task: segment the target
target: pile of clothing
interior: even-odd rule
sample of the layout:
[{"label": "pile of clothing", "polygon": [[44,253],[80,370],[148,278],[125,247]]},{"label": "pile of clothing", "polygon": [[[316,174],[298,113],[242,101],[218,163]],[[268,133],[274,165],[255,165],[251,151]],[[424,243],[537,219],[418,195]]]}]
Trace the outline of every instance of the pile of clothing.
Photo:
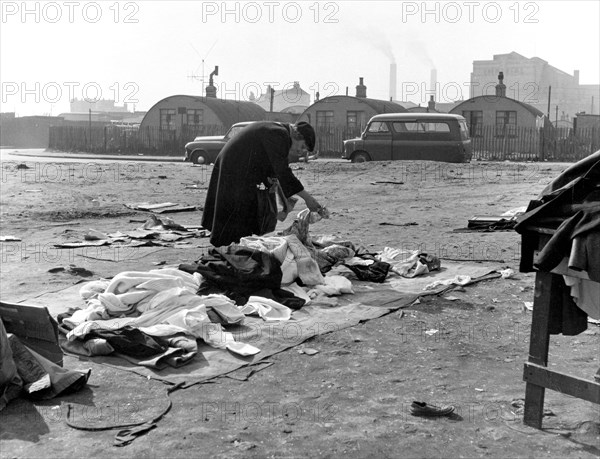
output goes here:
[{"label": "pile of clothing", "polygon": [[306,210],[300,212],[289,229],[277,234],[241,238],[239,243],[213,248],[196,262],[147,272],[122,272],[112,279],[89,282],[82,287],[80,294],[88,307],[59,316],[60,326],[68,339],[62,347],[70,352],[86,355],[117,355],[137,364],[159,369],[169,366],[178,367],[191,361],[198,352],[197,338],[215,348],[228,350],[241,355],[253,355],[261,350],[244,343],[237,343],[228,327],[242,324],[247,315],[257,316],[266,321],[288,321],[293,312],[316,299],[353,293],[352,282],[347,276],[330,274],[331,268],[344,265],[362,281],[383,282],[391,274],[412,277],[440,268],[438,258],[418,252],[405,252],[387,247],[380,253],[370,253],[348,241],[331,236],[311,237],[308,230],[310,224],[327,215]]},{"label": "pile of clothing", "polygon": [[[520,268],[521,272],[531,272],[535,269],[546,272],[578,272],[578,277],[563,273],[561,282],[556,281],[552,288],[552,301],[550,323],[550,334],[577,335],[587,328],[588,316],[600,320],[600,150],[568,168],[545,187],[538,197],[530,202],[526,212],[519,217],[515,230],[522,234],[522,252]],[[541,227],[553,230],[553,235],[540,252],[534,263],[534,252],[539,248],[538,234],[530,229],[533,227]]]},{"label": "pile of clothing", "polygon": [[197,338],[201,339],[212,347],[224,349],[234,342],[233,335],[224,330],[223,325],[241,323],[245,316],[231,299],[221,294],[197,295],[202,277],[198,274],[192,275],[178,269],[168,268],[146,272],[122,272],[110,280],[93,281],[84,285],[80,292],[88,307],[59,316],[60,327],[68,339],[62,346],[69,352],[86,355],[106,355],[114,353],[137,364],[159,369],[169,366],[177,367],[188,363],[197,353]]}]

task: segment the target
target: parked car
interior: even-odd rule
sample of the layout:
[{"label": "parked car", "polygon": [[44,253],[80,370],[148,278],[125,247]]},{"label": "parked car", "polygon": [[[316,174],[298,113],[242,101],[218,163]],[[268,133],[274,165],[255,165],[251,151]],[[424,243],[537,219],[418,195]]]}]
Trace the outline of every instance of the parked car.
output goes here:
[{"label": "parked car", "polygon": [[435,113],[390,113],[376,115],[370,119],[361,137],[345,140],[343,150],[342,158],[354,162],[398,160],[426,160],[459,163],[471,161],[472,153],[472,147],[465,118],[459,115]]},{"label": "parked car", "polygon": [[[256,121],[250,121],[248,122],[241,122],[233,124],[227,132],[222,136],[197,136],[194,141],[190,142],[185,145],[185,155],[182,161],[188,161],[194,164],[210,164],[215,162],[217,156],[227,142],[237,135],[244,127]],[[308,162],[306,161],[317,159],[318,153],[310,156],[305,157],[289,156],[289,162]]]},{"label": "parked car", "polygon": [[234,137],[246,126],[253,122],[240,122],[232,125],[224,135],[220,136],[197,136],[192,142],[188,142],[185,146],[185,155],[183,160],[191,162],[194,164],[213,164],[217,156],[226,143]]}]

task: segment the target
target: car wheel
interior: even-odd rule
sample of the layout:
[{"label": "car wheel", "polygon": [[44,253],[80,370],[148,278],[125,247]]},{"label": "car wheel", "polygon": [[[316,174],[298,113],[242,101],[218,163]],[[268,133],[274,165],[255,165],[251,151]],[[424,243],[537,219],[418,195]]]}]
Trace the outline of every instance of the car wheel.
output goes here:
[{"label": "car wheel", "polygon": [[352,158],[351,162],[354,163],[359,163],[371,161],[369,155],[365,152],[358,152],[353,155]]},{"label": "car wheel", "polygon": [[205,158],[202,151],[194,151],[191,155],[191,160],[192,164],[205,164]]}]

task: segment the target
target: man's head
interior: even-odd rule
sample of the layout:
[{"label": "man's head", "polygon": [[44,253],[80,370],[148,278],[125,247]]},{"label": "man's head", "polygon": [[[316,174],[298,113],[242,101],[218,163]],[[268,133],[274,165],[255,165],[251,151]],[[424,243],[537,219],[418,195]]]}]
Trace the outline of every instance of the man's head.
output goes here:
[{"label": "man's head", "polygon": [[306,146],[306,150],[311,153],[314,149],[316,140],[316,135],[314,130],[312,126],[306,122],[302,121],[293,125],[293,129],[294,133],[292,137],[298,140],[303,140]]}]

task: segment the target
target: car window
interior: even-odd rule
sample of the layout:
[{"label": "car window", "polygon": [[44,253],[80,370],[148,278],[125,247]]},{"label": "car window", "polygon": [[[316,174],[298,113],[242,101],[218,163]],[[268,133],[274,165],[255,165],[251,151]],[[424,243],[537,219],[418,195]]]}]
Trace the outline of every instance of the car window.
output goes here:
[{"label": "car window", "polygon": [[238,134],[243,128],[247,126],[248,125],[244,125],[236,126],[235,125],[230,128],[230,130],[225,134],[224,138],[225,142],[230,140]]},{"label": "car window", "polygon": [[227,141],[233,138],[237,133],[240,129],[240,127],[232,126],[229,131],[225,134],[224,139],[225,140]]},{"label": "car window", "polygon": [[450,127],[448,123],[444,122],[436,122],[434,123],[427,123],[427,128],[426,130],[430,132],[450,132]]},{"label": "car window", "polygon": [[408,130],[405,122],[393,122],[392,125],[394,132],[407,132],[407,130]]},{"label": "car window", "polygon": [[380,121],[373,121],[369,126],[367,132],[372,133],[389,133],[389,129],[386,122]]},{"label": "car window", "polygon": [[425,123],[415,122],[393,122],[393,128],[395,132],[425,132]]},{"label": "car window", "polygon": [[450,127],[448,123],[444,122],[393,122],[392,125],[394,131],[399,133],[406,132],[418,133],[433,132],[446,133],[450,132]]}]

